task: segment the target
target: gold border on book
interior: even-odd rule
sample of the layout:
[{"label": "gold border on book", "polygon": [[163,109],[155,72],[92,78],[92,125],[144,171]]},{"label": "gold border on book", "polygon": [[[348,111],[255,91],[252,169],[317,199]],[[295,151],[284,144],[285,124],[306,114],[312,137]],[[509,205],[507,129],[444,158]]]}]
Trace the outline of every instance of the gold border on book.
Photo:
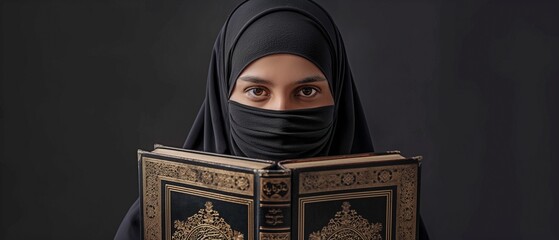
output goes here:
[{"label": "gold border on book", "polygon": [[165,163],[161,163],[161,160],[157,160],[150,158],[144,158],[144,165],[152,164],[155,166],[145,169],[151,172],[144,172],[145,176],[153,175],[169,177],[186,184],[192,185],[244,195],[253,196],[254,192],[253,174],[226,170],[200,166],[184,163],[178,163],[170,161],[165,161]]},{"label": "gold border on book", "polygon": [[[254,196],[254,178],[252,174],[224,170],[168,161],[163,161],[147,157],[143,157],[142,166],[142,178],[144,202],[142,208],[144,219],[144,233],[145,239],[152,240],[161,240],[161,212],[157,210],[160,209],[161,195],[160,182],[162,178],[168,178],[184,184],[225,191],[250,196]],[[224,179],[228,181],[219,182]],[[215,178],[209,177],[214,176]]]},{"label": "gold border on book", "polygon": [[259,206],[262,207],[290,207],[291,205],[290,203],[280,204],[274,204],[276,203],[270,204],[260,203]]},{"label": "gold border on book", "polygon": [[290,238],[290,234],[289,232],[273,233],[262,233],[262,231],[259,235],[259,240],[289,240]]},{"label": "gold border on book", "polygon": [[298,207],[298,239],[306,239],[305,228],[304,224],[305,216],[305,204],[311,203],[333,201],[345,200],[366,198],[381,197],[386,197],[386,224],[385,222],[386,230],[387,236],[386,240],[391,240],[390,235],[391,230],[392,232],[392,198],[393,194],[392,190],[374,190],[372,191],[367,191],[347,193],[332,194],[316,196],[299,198]]},{"label": "gold border on book", "polygon": [[[194,189],[166,184],[165,187],[166,201],[165,205],[167,227],[165,225],[167,236],[171,236],[171,226],[172,226],[170,209],[169,206],[171,206],[171,197],[170,195],[172,191],[187,194],[203,197],[211,199],[234,203],[243,205],[247,206],[248,213],[247,226],[248,240],[253,240],[254,230],[254,202],[252,199],[248,199],[242,198],[226,195]],[[219,230],[225,230],[224,228]]]},{"label": "gold border on book", "polygon": [[260,230],[273,231],[282,231],[289,230],[292,228],[288,227],[280,228],[276,228],[266,227],[260,226],[259,228]]},{"label": "gold border on book", "polygon": [[375,187],[396,186],[397,190],[396,234],[395,238],[399,240],[411,240],[416,238],[417,200],[418,168],[418,164],[404,164],[406,165],[384,166],[356,168],[309,172],[300,173],[299,178],[299,194],[316,193],[344,190],[361,189]]}]

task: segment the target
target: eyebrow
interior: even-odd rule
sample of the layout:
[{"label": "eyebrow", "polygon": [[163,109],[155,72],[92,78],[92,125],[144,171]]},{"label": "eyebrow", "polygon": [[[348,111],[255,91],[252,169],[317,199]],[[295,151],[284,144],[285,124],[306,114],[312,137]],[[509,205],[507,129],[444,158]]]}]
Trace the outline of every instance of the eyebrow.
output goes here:
[{"label": "eyebrow", "polygon": [[[243,76],[239,78],[241,80],[251,82],[257,84],[272,84],[271,81],[267,80],[255,76],[251,76],[249,75],[247,76]],[[326,81],[326,79],[320,76],[316,75],[317,76],[310,76],[297,81],[296,84],[302,84],[309,83],[313,82]]]}]

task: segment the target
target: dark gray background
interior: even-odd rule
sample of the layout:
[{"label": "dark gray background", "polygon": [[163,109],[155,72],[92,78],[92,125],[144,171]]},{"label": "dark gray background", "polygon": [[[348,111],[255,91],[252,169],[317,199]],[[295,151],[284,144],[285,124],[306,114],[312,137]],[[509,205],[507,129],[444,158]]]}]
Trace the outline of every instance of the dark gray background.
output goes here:
[{"label": "dark gray background", "polygon": [[[559,7],[551,1],[407,1],[393,0],[371,1],[319,0],[336,21],[344,38],[355,79],[361,95],[377,151],[400,149],[407,155],[424,155],[421,204],[422,213],[432,239],[559,239],[559,183],[558,118]],[[2,46],[0,119],[2,126],[0,173],[0,239],[112,239],[121,219],[137,196],[136,152],[138,148],[149,150],[154,143],[181,146],[202,100],[211,49],[216,36],[228,14],[239,1],[122,0],[118,1],[8,1],[1,2]]]}]

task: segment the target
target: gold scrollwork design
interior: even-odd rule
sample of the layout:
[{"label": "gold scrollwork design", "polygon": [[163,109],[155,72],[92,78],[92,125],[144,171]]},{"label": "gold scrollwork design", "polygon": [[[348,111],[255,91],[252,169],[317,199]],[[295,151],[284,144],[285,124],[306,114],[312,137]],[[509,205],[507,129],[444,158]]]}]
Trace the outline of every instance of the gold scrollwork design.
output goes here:
[{"label": "gold scrollwork design", "polygon": [[261,178],[261,200],[276,201],[290,201],[290,178]]},{"label": "gold scrollwork design", "polygon": [[346,239],[355,240],[382,240],[381,232],[383,227],[382,223],[374,223],[370,224],[368,220],[357,214],[356,210],[350,209],[350,203],[346,201],[342,205],[342,211],[336,212],[335,217],[330,220],[327,226],[323,227],[320,231],[314,232],[309,235],[309,240],[348,240]]},{"label": "gold scrollwork design", "polygon": [[260,233],[260,235],[259,239],[262,240],[289,240],[290,238],[290,233],[288,232],[282,232],[280,233]]},{"label": "gold scrollwork design", "polygon": [[248,173],[237,172],[218,169],[182,163],[176,163],[168,161],[164,161],[148,158],[143,158],[143,198],[144,196],[143,212],[147,217],[144,221],[144,231],[145,239],[161,239],[161,212],[156,210],[161,208],[160,204],[161,198],[160,185],[162,179],[171,179],[174,181],[196,186],[241,194],[247,196],[254,196],[254,190],[253,175]]},{"label": "gold scrollwork design", "polygon": [[220,216],[218,211],[214,210],[212,202],[209,201],[205,203],[205,209],[200,209],[197,213],[183,221],[177,220],[174,221],[174,232],[171,239],[174,240],[196,240],[203,239],[226,240],[243,240],[244,238],[243,234],[232,229],[230,225],[222,218]]},{"label": "gold scrollwork design", "polygon": [[399,194],[397,194],[397,231],[398,239],[410,240],[415,238],[415,227],[416,220],[418,172],[417,164],[407,164],[405,165],[370,167],[324,171],[304,172],[299,175],[299,194],[303,194],[327,192],[343,190],[362,189],[374,187],[393,186],[397,187]]}]

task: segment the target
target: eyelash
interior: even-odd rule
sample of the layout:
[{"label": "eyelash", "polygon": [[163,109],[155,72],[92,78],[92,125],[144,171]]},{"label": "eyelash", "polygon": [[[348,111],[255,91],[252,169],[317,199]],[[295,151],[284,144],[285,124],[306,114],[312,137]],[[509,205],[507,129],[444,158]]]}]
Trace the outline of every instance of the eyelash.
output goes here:
[{"label": "eyelash", "polygon": [[[258,95],[254,94],[254,90],[262,90],[263,92],[267,92],[267,90],[266,88],[257,86],[258,87],[250,87],[244,90],[244,92],[248,94],[250,98],[259,98],[263,96],[263,95]],[[269,93],[266,93],[264,96],[270,95],[269,94]]]},{"label": "eyelash", "polygon": [[[302,86],[304,87],[300,87],[297,91],[298,92],[297,96],[301,96],[305,98],[309,98],[313,97],[317,94],[320,93],[320,89],[316,87],[312,86]],[[307,89],[310,88],[311,90],[311,94],[307,96],[308,95],[299,94],[303,89]]]},{"label": "eyelash", "polygon": [[[260,86],[254,86],[245,89],[244,92],[249,95],[250,98],[256,99],[264,96],[268,96],[269,95],[269,91],[264,87]],[[321,92],[320,88],[319,88],[312,86],[303,86],[299,88],[298,87],[296,96],[300,96],[304,98],[310,98]],[[310,95],[307,95],[301,94],[301,91],[305,89],[309,89],[310,87],[311,91],[312,91]],[[254,93],[254,90],[260,90],[264,92],[259,95]]]}]

